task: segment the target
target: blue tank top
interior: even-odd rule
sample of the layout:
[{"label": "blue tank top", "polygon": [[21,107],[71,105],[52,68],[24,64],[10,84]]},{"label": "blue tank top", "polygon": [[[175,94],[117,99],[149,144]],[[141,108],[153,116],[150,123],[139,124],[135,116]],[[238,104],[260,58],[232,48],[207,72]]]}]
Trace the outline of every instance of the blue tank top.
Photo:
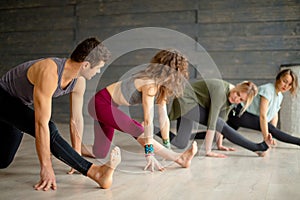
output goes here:
[{"label": "blue tank top", "polygon": [[[35,63],[43,59],[36,59],[38,60],[34,60],[23,63],[15,67],[10,70],[0,78],[0,86],[12,96],[19,98],[24,104],[29,105],[33,104],[33,91],[34,85],[30,83],[27,77],[27,72],[30,67]],[[53,95],[53,97],[57,97],[70,93],[73,89],[76,83],[77,79],[73,79],[64,90],[61,87],[61,80],[64,67],[67,59],[65,58],[50,58],[56,63],[58,70],[58,85]]]},{"label": "blue tank top", "polygon": [[142,103],[142,93],[137,90],[134,84],[134,80],[133,78],[129,78],[124,80],[121,82],[121,90],[122,94],[127,102],[131,105],[140,104]]}]

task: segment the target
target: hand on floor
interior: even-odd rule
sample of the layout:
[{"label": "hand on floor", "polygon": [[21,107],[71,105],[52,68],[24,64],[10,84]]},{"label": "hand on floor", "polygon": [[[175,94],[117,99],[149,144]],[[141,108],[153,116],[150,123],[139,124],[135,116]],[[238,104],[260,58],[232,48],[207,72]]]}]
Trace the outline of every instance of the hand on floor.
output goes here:
[{"label": "hand on floor", "polygon": [[218,150],[225,151],[234,151],[237,149],[230,147],[226,147],[222,145],[218,147]]},{"label": "hand on floor", "polygon": [[208,152],[207,154],[206,152],[206,156],[210,157],[223,158],[227,158],[227,156],[223,154],[216,153],[212,152]]}]

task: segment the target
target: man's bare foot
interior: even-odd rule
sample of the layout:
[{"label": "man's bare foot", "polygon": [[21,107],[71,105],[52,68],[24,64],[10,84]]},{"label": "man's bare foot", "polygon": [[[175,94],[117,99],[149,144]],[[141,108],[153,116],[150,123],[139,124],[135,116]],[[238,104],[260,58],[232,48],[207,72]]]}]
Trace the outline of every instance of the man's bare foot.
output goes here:
[{"label": "man's bare foot", "polygon": [[99,184],[99,186],[105,189],[110,188],[110,187],[112,184],[113,178],[113,174],[116,168],[119,164],[121,161],[121,153],[119,147],[115,147],[111,152],[110,156],[110,160],[105,164],[101,166],[92,165],[90,169],[89,170],[87,175]]},{"label": "man's bare foot", "polygon": [[95,158],[97,157],[92,153],[92,145],[81,145],[81,152],[82,156],[86,157]]},{"label": "man's bare foot", "polygon": [[181,155],[175,162],[182,166],[184,168],[188,168],[190,167],[192,158],[194,157],[198,150],[197,142],[195,141],[194,141],[190,149],[187,150],[181,154]]}]

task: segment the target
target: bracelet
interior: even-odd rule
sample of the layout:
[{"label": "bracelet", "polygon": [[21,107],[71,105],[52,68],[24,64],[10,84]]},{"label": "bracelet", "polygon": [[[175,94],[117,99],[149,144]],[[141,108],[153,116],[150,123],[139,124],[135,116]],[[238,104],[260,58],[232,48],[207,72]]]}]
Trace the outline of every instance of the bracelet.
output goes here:
[{"label": "bracelet", "polygon": [[164,139],[162,140],[163,142],[163,146],[167,148],[168,149],[170,149],[171,148],[170,141],[169,139]]},{"label": "bracelet", "polygon": [[154,151],[153,144],[147,144],[144,146],[145,150],[145,154],[154,154]]}]

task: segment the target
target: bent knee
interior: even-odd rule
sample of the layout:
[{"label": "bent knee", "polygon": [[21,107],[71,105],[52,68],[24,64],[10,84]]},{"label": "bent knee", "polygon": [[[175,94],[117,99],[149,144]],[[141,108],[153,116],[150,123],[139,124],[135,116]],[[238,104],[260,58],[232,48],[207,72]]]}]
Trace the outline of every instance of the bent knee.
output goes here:
[{"label": "bent knee", "polygon": [[183,141],[180,142],[173,140],[171,142],[172,146],[173,145],[180,149],[184,149],[187,148],[187,147],[189,143],[188,141],[186,142],[181,142]]},{"label": "bent knee", "polygon": [[0,169],[5,169],[6,168],[11,164],[12,160],[2,161],[1,159],[0,165]]}]

